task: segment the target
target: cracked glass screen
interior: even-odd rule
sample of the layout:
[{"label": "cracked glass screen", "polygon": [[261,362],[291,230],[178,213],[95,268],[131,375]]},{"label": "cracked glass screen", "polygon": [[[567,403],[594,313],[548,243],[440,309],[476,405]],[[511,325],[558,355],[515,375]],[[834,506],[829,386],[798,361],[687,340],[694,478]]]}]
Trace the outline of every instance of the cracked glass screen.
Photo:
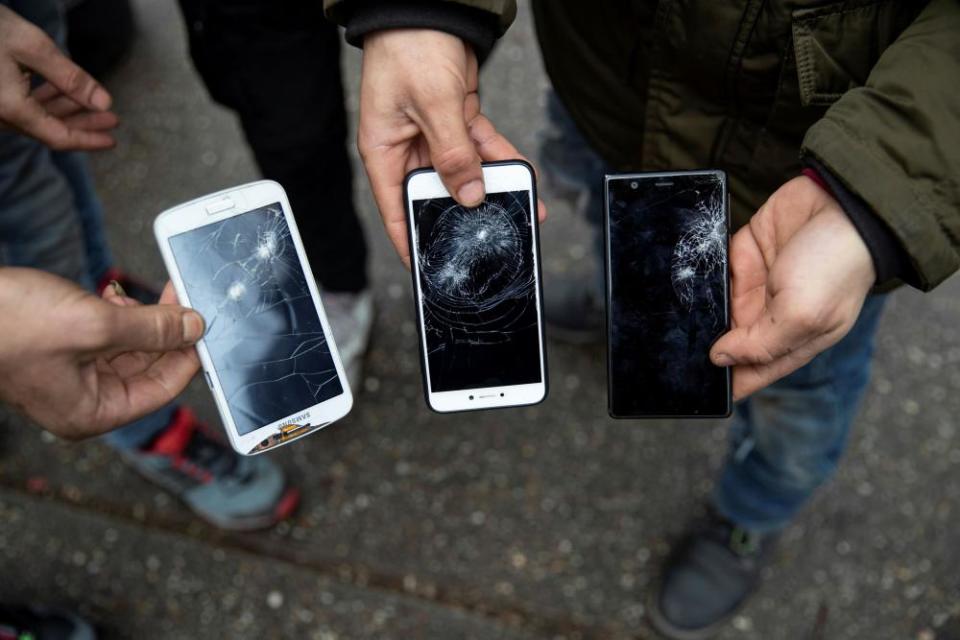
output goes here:
[{"label": "cracked glass screen", "polygon": [[538,311],[529,191],[489,193],[486,201],[477,208],[466,209],[448,197],[413,201],[423,318],[431,388],[433,392],[535,383],[541,382]]},{"label": "cracked glass screen", "polygon": [[170,237],[169,241],[192,306],[206,319],[207,329],[204,338],[238,431],[242,435],[336,396],[343,392],[319,317],[279,202]]},{"label": "cracked glass screen", "polygon": [[727,233],[726,196],[722,174],[617,179],[608,182],[609,224],[610,298],[609,303],[610,343],[609,352],[611,412],[623,416],[654,415],[720,415],[728,413],[727,372],[709,362],[709,348],[727,328]]}]

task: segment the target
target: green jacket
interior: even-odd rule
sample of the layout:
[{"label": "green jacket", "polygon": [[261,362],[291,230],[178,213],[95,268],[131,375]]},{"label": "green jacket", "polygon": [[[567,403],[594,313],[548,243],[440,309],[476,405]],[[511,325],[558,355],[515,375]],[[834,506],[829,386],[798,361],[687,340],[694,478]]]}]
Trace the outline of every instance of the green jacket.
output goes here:
[{"label": "green jacket", "polygon": [[[960,267],[960,0],[601,0],[533,0],[534,15],[546,68],[559,96],[593,147],[618,170],[655,170],[718,167],[729,174],[735,225],[742,225],[776,188],[800,172],[803,155],[814,157],[882,220],[907,252],[922,289],[933,288]],[[444,0],[494,13],[505,31],[516,13],[514,0]],[[325,0],[329,15],[343,22],[355,0]]]}]

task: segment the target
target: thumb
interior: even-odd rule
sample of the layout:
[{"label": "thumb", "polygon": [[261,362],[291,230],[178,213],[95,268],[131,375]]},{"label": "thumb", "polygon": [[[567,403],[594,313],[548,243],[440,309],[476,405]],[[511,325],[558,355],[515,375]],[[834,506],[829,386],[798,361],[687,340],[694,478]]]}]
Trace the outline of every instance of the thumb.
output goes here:
[{"label": "thumb", "polygon": [[14,56],[19,63],[44,77],[48,82],[82,106],[95,111],[105,111],[110,107],[112,100],[110,94],[92,77],[69,59],[43,31],[31,25],[23,30],[22,37],[16,44]]},{"label": "thumb", "polygon": [[805,323],[792,321],[788,319],[775,320],[774,316],[767,310],[753,324],[735,328],[724,335],[715,343],[710,352],[711,360],[718,366],[751,365],[767,365],[790,353],[810,340],[813,336]]},{"label": "thumb", "polygon": [[480,156],[469,133],[464,114],[463,97],[438,101],[425,113],[421,127],[428,144],[432,164],[447,189],[460,204],[470,207],[479,205],[485,197],[485,191]]},{"label": "thumb", "polygon": [[116,351],[132,351],[161,352],[177,350],[193,345],[204,335],[204,320],[196,311],[172,305],[150,305],[131,307],[111,307],[113,315],[110,347]]}]

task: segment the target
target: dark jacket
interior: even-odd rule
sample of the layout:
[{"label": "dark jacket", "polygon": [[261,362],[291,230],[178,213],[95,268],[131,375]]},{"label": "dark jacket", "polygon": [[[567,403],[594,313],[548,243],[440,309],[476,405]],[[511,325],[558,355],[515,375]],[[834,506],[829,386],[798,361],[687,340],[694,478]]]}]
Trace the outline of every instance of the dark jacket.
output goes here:
[{"label": "dark jacket", "polygon": [[[899,274],[925,290],[933,287],[960,268],[960,1],[954,0],[601,0],[533,0],[534,15],[546,67],[556,91],[593,147],[614,167],[621,170],[655,170],[718,167],[729,173],[735,225],[740,226],[782,183],[799,174],[804,162],[828,173],[853,209],[860,207],[905,257],[910,274]],[[325,0],[328,14],[348,26],[348,38],[359,39],[365,31],[386,26],[434,26],[465,37],[481,49],[510,25],[516,10],[513,0],[425,0],[390,2],[392,24],[375,17],[370,0]],[[473,32],[465,33],[464,21],[450,17],[459,9],[470,13]],[[423,11],[435,14],[424,24]]]}]

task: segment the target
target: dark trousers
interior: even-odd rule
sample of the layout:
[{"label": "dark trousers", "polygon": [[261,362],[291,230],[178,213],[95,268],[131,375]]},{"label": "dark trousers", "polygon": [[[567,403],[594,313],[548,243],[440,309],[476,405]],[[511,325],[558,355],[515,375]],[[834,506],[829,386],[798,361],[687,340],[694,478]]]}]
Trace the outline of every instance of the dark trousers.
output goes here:
[{"label": "dark trousers", "polygon": [[333,291],[358,291],[366,287],[366,244],[353,202],[351,167],[346,148],[347,128],[340,68],[340,38],[336,27],[323,18],[322,2],[298,0],[179,0],[188,30],[192,58],[213,99],[236,112],[263,177],[277,181],[286,189],[313,271],[322,288]]}]

